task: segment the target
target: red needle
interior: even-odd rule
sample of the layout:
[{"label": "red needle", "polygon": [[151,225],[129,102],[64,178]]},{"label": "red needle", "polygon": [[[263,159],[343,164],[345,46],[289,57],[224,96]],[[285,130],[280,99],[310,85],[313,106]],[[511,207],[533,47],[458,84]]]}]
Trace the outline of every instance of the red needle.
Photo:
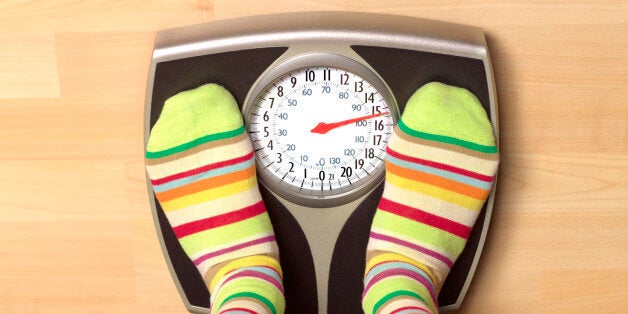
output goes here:
[{"label": "red needle", "polygon": [[388,114],[388,112],[381,112],[383,113],[374,114],[345,120],[337,122],[330,123],[320,122],[311,130],[312,133],[325,134],[330,131],[336,128],[363,120],[365,120]]}]

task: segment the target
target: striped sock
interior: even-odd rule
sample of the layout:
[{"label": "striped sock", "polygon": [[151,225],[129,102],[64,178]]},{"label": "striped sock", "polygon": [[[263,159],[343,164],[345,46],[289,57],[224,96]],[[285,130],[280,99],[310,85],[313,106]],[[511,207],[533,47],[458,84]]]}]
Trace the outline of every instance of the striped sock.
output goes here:
[{"label": "striped sock", "polygon": [[490,192],[499,161],[491,124],[477,98],[467,90],[438,83],[429,83],[419,89],[409,100],[403,115],[390,139],[387,147],[385,188],[373,221],[367,251],[367,264],[364,282],[363,307],[366,313],[438,313],[437,296],[444,280],[463,249],[481,208]]},{"label": "striped sock", "polygon": [[277,260],[266,256],[251,256],[237,259],[227,264],[219,270],[210,285],[210,289],[217,292],[211,295],[211,303],[216,310],[211,313],[274,313],[272,314],[283,313],[284,304],[278,304],[277,300],[283,300],[282,274]]},{"label": "striped sock", "polygon": [[[239,312],[253,311],[257,313],[284,313],[284,304],[281,269],[277,260],[278,252],[273,229],[257,186],[254,155],[250,141],[246,133],[236,101],[226,89],[213,83],[177,94],[166,101],[158,120],[151,131],[146,150],[146,168],[157,199],[161,205],[183,249],[196,266],[208,285],[212,301],[211,313],[223,312],[223,305],[232,309],[235,303],[242,308]],[[225,313],[235,313],[230,310]]]}]

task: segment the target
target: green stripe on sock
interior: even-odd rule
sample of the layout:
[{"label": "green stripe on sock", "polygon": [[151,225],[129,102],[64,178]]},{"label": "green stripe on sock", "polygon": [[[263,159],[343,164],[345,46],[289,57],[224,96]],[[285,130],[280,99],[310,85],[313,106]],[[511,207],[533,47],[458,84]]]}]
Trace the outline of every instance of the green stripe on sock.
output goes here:
[{"label": "green stripe on sock", "polygon": [[402,131],[411,136],[428,140],[440,142],[450,144],[457,145],[468,149],[491,154],[497,153],[497,148],[494,146],[488,146],[482,145],[448,136],[439,135],[422,132],[414,130],[409,127],[400,119],[398,122],[398,126]]},{"label": "green stripe on sock", "polygon": [[224,304],[233,299],[240,298],[253,298],[258,300],[265,304],[270,310],[273,314],[277,314],[277,311],[274,305],[271,301],[264,297],[258,294],[250,292],[240,292],[229,296],[220,304],[219,308],[221,308]]},{"label": "green stripe on sock", "polygon": [[406,296],[413,297],[419,299],[422,303],[427,305],[428,303],[419,295],[413,292],[405,290],[400,290],[392,292],[386,295],[375,304],[372,313],[375,314],[378,312],[379,308],[383,306],[384,304],[393,299],[402,296]]},{"label": "green stripe on sock", "polygon": [[212,141],[225,139],[237,136],[245,132],[245,128],[243,124],[242,126],[234,130],[219,133],[211,134],[204,136],[183,144],[164,150],[156,152],[146,151],[146,158],[152,159],[159,158],[167,156],[184,151],[202,144],[207,143]]}]

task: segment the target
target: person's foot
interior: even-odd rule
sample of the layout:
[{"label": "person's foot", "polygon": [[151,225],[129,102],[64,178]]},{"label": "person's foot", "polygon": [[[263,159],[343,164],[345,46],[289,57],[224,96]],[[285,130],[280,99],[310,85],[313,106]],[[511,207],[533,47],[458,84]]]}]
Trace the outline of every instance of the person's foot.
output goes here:
[{"label": "person's foot", "polygon": [[217,84],[207,84],[193,90],[182,92],[166,100],[159,118],[151,131],[146,149],[146,169],[156,197],[183,249],[204,278],[211,295],[211,313],[283,313],[285,307],[281,270],[278,260],[278,250],[273,229],[257,186],[254,154],[235,99],[227,90]]},{"label": "person's foot", "polygon": [[369,238],[362,304],[365,313],[438,313],[437,295],[452,266],[462,251],[479,213],[491,190],[499,160],[491,123],[477,98],[467,90],[438,83],[429,83],[420,88],[410,99],[399,122],[389,140],[387,149],[385,189],[374,218]]}]

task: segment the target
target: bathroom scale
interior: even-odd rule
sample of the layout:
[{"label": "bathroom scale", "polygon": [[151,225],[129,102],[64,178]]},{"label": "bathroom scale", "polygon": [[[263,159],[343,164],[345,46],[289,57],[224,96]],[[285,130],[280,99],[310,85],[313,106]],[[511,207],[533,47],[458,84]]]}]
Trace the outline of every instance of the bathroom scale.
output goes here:
[{"label": "bathroom scale", "polygon": [[[436,81],[468,89],[478,97],[491,121],[498,139],[497,102],[493,74],[484,34],[479,28],[416,18],[379,14],[336,12],[304,12],[246,17],[160,31],[156,38],[147,86],[145,120],[145,142],[162,109],[165,100],[178,93],[209,83],[221,84],[232,93],[240,106],[256,154],[257,174],[261,193],[274,226],[283,270],[287,313],[361,313],[361,299],[366,247],[372,219],[383,190],[385,148],[387,140],[413,92],[426,83]],[[149,197],[158,236],[169,269],[185,306],[191,313],[207,313],[210,299],[202,277],[183,251],[149,185]],[[495,188],[481,212],[464,251],[447,277],[438,300],[441,311],[457,309],[464,299],[480,257],[490,220]]]}]

